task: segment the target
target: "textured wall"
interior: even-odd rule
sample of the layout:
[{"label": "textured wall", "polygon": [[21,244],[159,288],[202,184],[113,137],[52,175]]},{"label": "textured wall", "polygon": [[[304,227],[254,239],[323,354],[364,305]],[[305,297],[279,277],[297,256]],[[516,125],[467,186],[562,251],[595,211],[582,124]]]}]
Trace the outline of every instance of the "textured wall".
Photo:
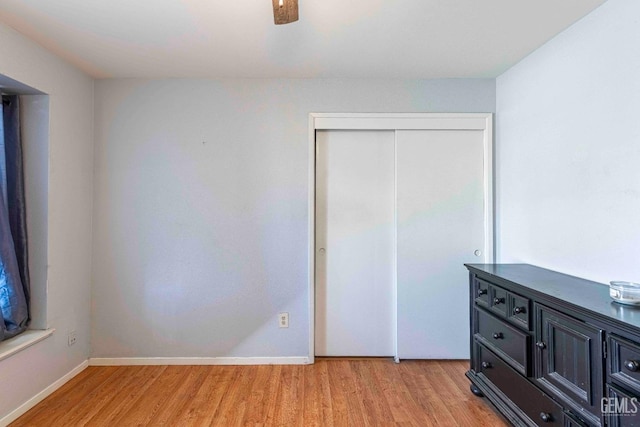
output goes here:
[{"label": "textured wall", "polygon": [[[313,112],[493,112],[495,105],[495,80],[482,80],[393,80],[108,80],[96,82],[96,146],[92,352],[93,357],[212,356],[261,357],[308,356],[308,328],[308,113]],[[277,328],[277,313],[290,312],[290,328]]]},{"label": "textured wall", "polygon": [[[86,360],[89,354],[89,334],[91,282],[91,234],[93,175],[93,80],[71,66],[7,27],[0,24],[0,74],[28,85],[49,95],[48,199],[47,226],[38,230],[41,234],[45,228],[47,237],[40,242],[48,248],[33,248],[32,256],[45,256],[47,283],[43,283],[44,274],[35,274],[33,286],[42,290],[48,286],[46,301],[46,323],[57,330],[53,336],[7,359],[0,361],[0,419]],[[71,329],[77,332],[78,342],[72,347],[67,347],[67,334]],[[38,304],[44,303],[40,298]]]},{"label": "textured wall", "polygon": [[640,281],[640,229],[638,222],[640,203],[640,57],[637,53],[640,45],[640,2],[633,0],[610,0],[497,79],[497,173],[498,235],[499,260],[509,262],[525,261],[598,281],[625,280]]}]

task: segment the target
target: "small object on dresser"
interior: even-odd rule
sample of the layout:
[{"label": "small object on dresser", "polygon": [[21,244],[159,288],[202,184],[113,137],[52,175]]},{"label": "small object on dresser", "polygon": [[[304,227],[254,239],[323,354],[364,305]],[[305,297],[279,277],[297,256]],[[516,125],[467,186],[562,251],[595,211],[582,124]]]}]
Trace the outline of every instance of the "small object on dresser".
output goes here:
[{"label": "small object on dresser", "polygon": [[622,304],[633,305],[640,305],[640,284],[638,283],[619,281],[610,281],[610,297],[615,301]]}]

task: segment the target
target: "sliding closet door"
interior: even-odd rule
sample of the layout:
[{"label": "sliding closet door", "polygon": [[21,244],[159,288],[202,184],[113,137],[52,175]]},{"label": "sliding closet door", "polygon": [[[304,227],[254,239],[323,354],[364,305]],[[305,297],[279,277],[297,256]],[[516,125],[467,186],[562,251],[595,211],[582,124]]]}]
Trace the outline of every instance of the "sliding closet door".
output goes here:
[{"label": "sliding closet door", "polygon": [[316,245],[315,354],[319,356],[391,356],[395,355],[394,340],[395,321],[394,276],[394,256],[395,240],[394,217],[394,131],[316,131]]},{"label": "sliding closet door", "polygon": [[484,218],[483,132],[470,130],[405,130],[397,132],[397,239],[398,357],[402,359],[419,358],[452,359],[469,357],[469,341],[468,277],[462,263],[484,262]]}]

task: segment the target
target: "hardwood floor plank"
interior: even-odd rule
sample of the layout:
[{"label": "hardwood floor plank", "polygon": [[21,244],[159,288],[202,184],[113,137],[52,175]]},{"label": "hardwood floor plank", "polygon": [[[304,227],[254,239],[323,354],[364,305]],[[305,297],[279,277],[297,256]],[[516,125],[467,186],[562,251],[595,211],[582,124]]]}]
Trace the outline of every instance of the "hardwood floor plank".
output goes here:
[{"label": "hardwood floor plank", "polygon": [[244,418],[244,425],[260,425],[264,423],[267,417],[267,409],[269,405],[268,387],[270,379],[272,381],[272,373],[273,369],[269,366],[256,366],[252,373],[255,377],[250,390],[247,402],[247,409]]},{"label": "hardwood floor plank", "polygon": [[381,364],[385,366],[391,366],[386,361],[373,359],[363,363],[355,361],[350,363],[351,368],[355,376],[355,382],[358,399],[362,401],[364,408],[364,417],[367,425],[388,424],[393,422],[393,416],[386,400],[379,398],[380,394],[380,385],[375,374],[375,364]]},{"label": "hardwood floor plank", "polygon": [[302,412],[304,397],[304,387],[303,366],[295,365],[287,369],[283,369],[281,379],[280,386],[278,390],[278,403],[275,413],[275,419],[280,424],[286,426],[298,426],[303,427],[302,420]]},{"label": "hardwood floor plank", "polygon": [[158,408],[153,417],[149,419],[147,425],[160,426],[171,426],[176,425],[171,422],[174,417],[180,418],[181,414],[181,409],[185,403],[191,396],[193,389],[197,387],[198,380],[198,376],[200,372],[198,366],[184,366],[184,371],[182,374],[182,378],[178,379],[170,389],[165,391],[169,395],[162,406]]},{"label": "hardwood floor plank", "polygon": [[232,375],[230,379],[225,392],[222,397],[214,415],[212,425],[219,426],[233,426],[238,425],[238,418],[242,421],[246,407],[245,397],[242,394],[242,390],[246,382],[250,380],[247,374],[251,366],[243,367],[234,366]]},{"label": "hardwood floor plank", "polygon": [[439,390],[440,384],[432,382],[432,378],[427,376],[421,366],[422,364],[418,361],[405,361],[400,364],[401,376],[409,389],[417,404],[421,409],[421,413],[427,416],[431,425],[441,426],[440,425],[456,426],[457,424],[454,417],[450,413],[446,405],[439,396]]},{"label": "hardwood floor plank", "polygon": [[[317,359],[314,365],[310,365],[306,367],[305,378],[313,381],[312,393],[305,389],[305,398],[304,425],[324,427],[332,427],[338,424],[334,424],[333,406],[334,402],[332,398],[327,360]],[[308,411],[307,408],[314,408]]]},{"label": "hardwood floor plank", "polygon": [[321,394],[319,388],[321,379],[316,375],[312,366],[303,366],[304,396],[304,400],[302,410],[302,424],[306,427],[312,427],[321,426],[322,418],[323,420]]},{"label": "hardwood floor plank", "polygon": [[327,387],[332,399],[332,410],[331,414],[332,418],[332,423],[336,426],[343,426],[348,425],[349,421],[348,417],[347,398],[345,392],[340,383],[340,379],[334,370],[337,363],[335,360],[317,360],[316,363],[322,363],[326,366],[328,379]]},{"label": "hardwood floor plank", "polygon": [[265,416],[264,421],[265,425],[274,425],[277,421],[275,417],[277,407],[279,403],[277,398],[279,389],[281,385],[282,371],[285,367],[281,365],[274,366],[271,366],[271,379],[267,385],[265,406],[264,409]]},{"label": "hardwood floor plank", "polygon": [[[157,366],[146,366],[140,368],[132,368],[131,380],[126,382],[120,389],[118,393],[122,396],[127,396],[127,399],[111,399],[103,406],[97,409],[93,416],[88,420],[87,424],[115,425],[112,421],[125,412],[134,404],[135,400],[145,393],[145,392],[152,384],[155,379],[160,375],[161,371]],[[78,422],[71,419],[67,419],[63,421],[68,425],[72,425]],[[92,420],[101,420],[98,422],[92,422]]]},{"label": "hardwood floor plank", "polygon": [[127,425],[143,426],[150,425],[150,420],[154,418],[157,412],[161,410],[165,403],[171,396],[171,391],[175,389],[184,379],[187,373],[186,366],[166,366],[163,371],[155,380],[151,390],[138,398],[133,406],[124,414],[118,419],[125,420]]},{"label": "hardwood floor plank", "polygon": [[113,375],[96,387],[93,388],[79,404],[72,407],[67,411],[48,425],[55,426],[66,427],[64,426],[86,425],[100,409],[112,401],[113,397],[118,395],[121,388],[126,387],[131,380],[131,374],[138,371],[138,367],[118,367]]},{"label": "hardwood floor plank", "polygon": [[106,381],[120,369],[117,367],[109,367],[105,369],[97,369],[92,367],[88,367],[74,378],[57,390],[55,394],[48,397],[27,413],[11,424],[15,426],[40,425],[52,423],[56,423],[57,419],[65,415],[67,408],[75,408],[86,398],[89,393],[101,384]]},{"label": "hardwood floor plank", "polygon": [[466,399],[466,395],[458,388],[447,372],[443,369],[442,362],[439,361],[435,363],[427,365],[421,364],[422,370],[425,374],[430,384],[437,384],[437,393],[440,400],[447,402],[456,401],[462,399]]},{"label": "hardwood floor plank", "polygon": [[208,371],[205,379],[186,409],[187,415],[183,425],[202,427],[214,425],[214,419],[221,401],[224,396],[227,392],[235,371],[235,367],[231,366],[208,366],[204,368]]},{"label": "hardwood floor plank", "polygon": [[[175,410],[171,411],[166,419],[166,424],[172,426],[179,425],[189,419],[191,413],[192,405],[208,375],[209,369],[205,366],[193,366],[191,371],[189,380],[185,383],[181,394],[175,406]],[[175,394],[173,399],[176,399]]]},{"label": "hardwood floor plank", "polygon": [[471,393],[469,388],[470,384],[464,374],[469,368],[468,361],[448,360],[446,361],[438,361],[439,367],[443,370],[444,374],[441,379],[455,388],[452,392],[457,397],[449,400],[450,410],[455,415],[459,425],[467,427],[485,426],[490,427],[496,426],[507,427],[509,424],[505,422],[503,418],[494,411],[485,400],[479,398]]},{"label": "hardwood floor plank", "polygon": [[432,426],[507,426],[505,422],[485,401],[471,394],[468,381],[464,374],[468,368],[468,361],[402,361],[399,365],[388,359],[352,358],[348,359],[317,358],[315,365],[211,366],[149,366],[89,367],[13,423],[11,427],[140,426],[224,426],[298,426],[302,427],[385,426],[427,427]]},{"label": "hardwood floor plank", "polygon": [[364,416],[364,406],[357,395],[356,387],[351,366],[351,360],[331,360],[327,362],[330,367],[330,373],[333,368],[333,376],[338,380],[332,386],[332,392],[335,391],[335,387],[339,387],[344,397],[347,420],[347,424],[343,424],[336,422],[334,424],[341,425],[368,426]]},{"label": "hardwood floor plank", "polygon": [[416,401],[417,396],[415,396],[403,379],[401,372],[401,365],[408,362],[402,362],[399,364],[395,364],[391,367],[386,366],[379,370],[379,375],[383,378],[388,376],[390,380],[388,392],[386,394],[390,407],[395,409],[394,414],[394,418],[397,423],[407,423],[413,426],[432,426],[433,424],[430,418]]}]

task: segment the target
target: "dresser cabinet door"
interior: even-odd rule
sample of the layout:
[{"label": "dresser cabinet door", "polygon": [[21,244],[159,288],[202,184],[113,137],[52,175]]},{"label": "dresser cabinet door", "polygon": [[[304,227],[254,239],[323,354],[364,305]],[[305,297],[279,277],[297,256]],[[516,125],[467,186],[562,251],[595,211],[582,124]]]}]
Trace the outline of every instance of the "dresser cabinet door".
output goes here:
[{"label": "dresser cabinet door", "polygon": [[555,396],[576,412],[582,414],[595,424],[599,424],[602,418],[600,406],[603,393],[603,380],[602,354],[603,331],[600,329],[541,305],[536,305],[536,377],[539,385],[553,396]]}]

